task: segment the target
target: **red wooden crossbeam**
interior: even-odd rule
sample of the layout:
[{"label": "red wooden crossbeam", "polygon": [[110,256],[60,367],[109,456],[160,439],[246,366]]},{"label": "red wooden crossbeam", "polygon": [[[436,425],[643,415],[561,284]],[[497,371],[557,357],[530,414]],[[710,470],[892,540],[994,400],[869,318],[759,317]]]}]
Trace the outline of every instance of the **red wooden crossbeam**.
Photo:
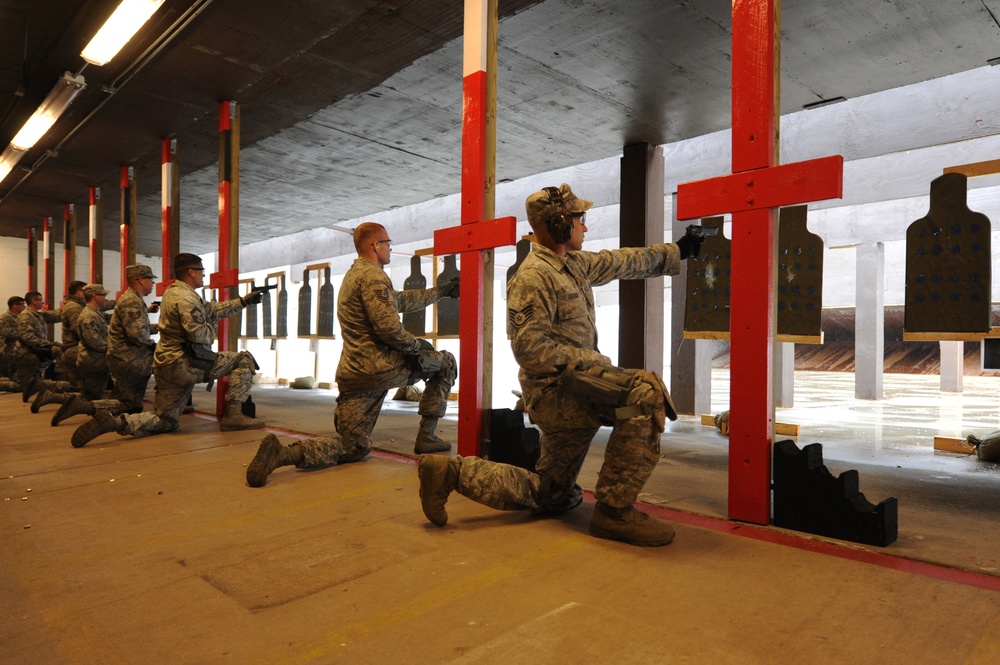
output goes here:
[{"label": "red wooden crossbeam", "polygon": [[774,261],[775,207],[842,196],[842,157],[835,156],[777,167],[777,151],[780,9],[779,0],[744,0],[733,2],[732,139],[733,175],[678,185],[678,219],[690,219],[733,212],[731,302],[731,374],[729,458],[729,518],[762,524],[770,523],[771,450],[773,421]]},{"label": "red wooden crossbeam", "polygon": [[434,234],[434,247],[436,255],[450,254],[462,252],[480,251],[497,247],[516,244],[516,217],[505,217],[436,230]]}]

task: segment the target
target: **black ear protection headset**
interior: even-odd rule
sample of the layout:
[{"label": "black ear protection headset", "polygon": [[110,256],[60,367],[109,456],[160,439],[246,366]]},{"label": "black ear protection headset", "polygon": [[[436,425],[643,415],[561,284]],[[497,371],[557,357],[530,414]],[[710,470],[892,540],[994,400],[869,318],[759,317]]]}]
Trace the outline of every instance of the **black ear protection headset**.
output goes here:
[{"label": "black ear protection headset", "polygon": [[559,189],[555,187],[545,187],[544,189],[549,195],[552,208],[547,224],[547,228],[554,241],[559,244],[565,244],[572,236],[574,226],[572,218],[565,210],[565,204],[561,193]]}]

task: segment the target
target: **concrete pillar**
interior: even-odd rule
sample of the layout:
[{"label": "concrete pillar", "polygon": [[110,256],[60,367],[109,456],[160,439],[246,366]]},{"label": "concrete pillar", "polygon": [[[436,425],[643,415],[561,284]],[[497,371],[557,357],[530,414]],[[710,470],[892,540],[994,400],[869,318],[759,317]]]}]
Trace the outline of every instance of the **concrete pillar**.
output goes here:
[{"label": "concrete pillar", "polygon": [[857,245],[856,278],[855,344],[855,397],[859,399],[871,399],[878,400],[883,398],[884,348],[884,243]]},{"label": "concrete pillar", "polygon": [[[686,266],[684,266],[678,276],[672,278],[671,287],[671,319],[670,358],[671,366],[669,386],[671,395],[678,413],[696,415],[710,413],[712,408],[711,399],[711,376],[712,344],[711,340],[684,339],[683,334],[684,317],[687,289]],[[676,205],[677,197],[673,195],[672,226],[672,238],[680,238],[684,233],[688,222],[677,222]]]},{"label": "concrete pillar", "polygon": [[794,381],[795,343],[775,343],[774,362],[774,407],[792,407],[794,403]]},{"label": "concrete pillar", "polygon": [[[662,148],[645,143],[625,145],[621,166],[620,241],[621,247],[640,247],[664,242],[664,168]],[[642,280],[620,280],[619,285],[619,366],[662,372],[664,365],[663,341],[664,337],[664,278]]]},{"label": "concrete pillar", "polygon": [[964,341],[940,341],[940,390],[946,392],[963,392],[964,358]]}]

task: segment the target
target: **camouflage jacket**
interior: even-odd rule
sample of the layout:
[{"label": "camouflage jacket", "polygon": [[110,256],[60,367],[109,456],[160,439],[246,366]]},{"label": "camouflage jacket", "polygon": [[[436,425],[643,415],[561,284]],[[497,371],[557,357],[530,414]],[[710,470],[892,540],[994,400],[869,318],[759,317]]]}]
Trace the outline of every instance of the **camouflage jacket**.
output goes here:
[{"label": "camouflage jacket", "polygon": [[66,298],[61,309],[62,335],[62,345],[65,350],[78,344],[79,340],[77,329],[78,318],[86,305],[85,300],[83,296],[70,296]]},{"label": "camouflage jacket", "polygon": [[555,383],[566,368],[587,367],[594,364],[611,365],[610,360],[598,350],[595,307],[592,286],[604,285],[615,279],[639,279],[678,274],[680,269],[679,249],[673,244],[658,244],[648,248],[626,248],[596,252],[576,251],[561,257],[546,247],[533,242],[532,251],[508,284],[508,332],[514,356],[520,368],[519,379],[527,401],[532,393]]},{"label": "camouflage jacket", "polygon": [[99,364],[107,352],[109,326],[103,313],[93,307],[85,306],[77,318],[77,332],[80,340],[79,345],[78,366],[83,366]]},{"label": "camouflage jacket", "polygon": [[437,289],[395,291],[388,276],[383,270],[366,259],[358,258],[345,275],[339,294],[337,315],[343,338],[343,349],[336,373],[337,385],[359,388],[379,386],[385,379],[399,374],[410,362],[407,356],[415,355],[419,349],[419,340],[403,328],[398,314],[425,308],[441,299]]},{"label": "camouflage jacket", "polygon": [[48,310],[36,311],[30,308],[26,308],[19,314],[17,322],[18,338],[18,347],[23,348],[48,348],[54,345],[47,338],[46,323],[56,323],[61,321],[61,310]]},{"label": "camouflage jacket", "polygon": [[5,354],[13,350],[18,339],[17,322],[17,318],[9,309],[0,315],[0,354]]},{"label": "camouflage jacket", "polygon": [[239,298],[218,302],[208,302],[203,298],[189,285],[180,281],[175,281],[165,290],[161,303],[158,327],[160,338],[155,351],[153,363],[156,368],[177,362],[186,355],[183,346],[185,342],[199,344],[210,345],[215,341],[217,320],[233,316],[245,308]]},{"label": "camouflage jacket", "polygon": [[157,327],[150,324],[147,307],[142,297],[133,288],[128,288],[117,301],[109,325],[107,352],[109,357],[130,364],[142,365],[151,368],[153,349],[151,334]]}]

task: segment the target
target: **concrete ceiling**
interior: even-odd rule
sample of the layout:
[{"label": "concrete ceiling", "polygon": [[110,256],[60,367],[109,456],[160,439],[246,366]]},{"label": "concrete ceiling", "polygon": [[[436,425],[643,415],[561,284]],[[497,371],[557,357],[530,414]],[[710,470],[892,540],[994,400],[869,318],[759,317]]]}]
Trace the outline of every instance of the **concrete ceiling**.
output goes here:
[{"label": "concrete ceiling", "polygon": [[[146,29],[110,65],[83,69],[88,86],[51,133],[22,160],[21,167],[0,183],[0,234],[22,237],[46,215],[60,221],[65,202],[84,206],[90,185],[103,188],[106,237],[115,238],[118,221],[118,176],[121,165],[135,166],[139,193],[138,252],[159,255],[160,142],[165,136],[177,138],[182,172],[181,250],[207,253],[216,249],[217,109],[220,100],[235,99],[241,108],[241,243],[253,243],[455,193],[460,185],[462,0],[292,0],[167,0]],[[653,0],[500,0],[497,180],[507,180],[613,156],[630,142],[668,143],[725,130],[730,124],[730,3]],[[837,96],[849,99],[978,68],[1000,55],[1000,0],[787,0],[783,3],[781,105],[784,114]],[[118,0],[0,0],[0,149],[6,144],[64,71],[79,71],[83,62],[77,54]],[[894,136],[918,129],[899,125],[886,132]]]}]

